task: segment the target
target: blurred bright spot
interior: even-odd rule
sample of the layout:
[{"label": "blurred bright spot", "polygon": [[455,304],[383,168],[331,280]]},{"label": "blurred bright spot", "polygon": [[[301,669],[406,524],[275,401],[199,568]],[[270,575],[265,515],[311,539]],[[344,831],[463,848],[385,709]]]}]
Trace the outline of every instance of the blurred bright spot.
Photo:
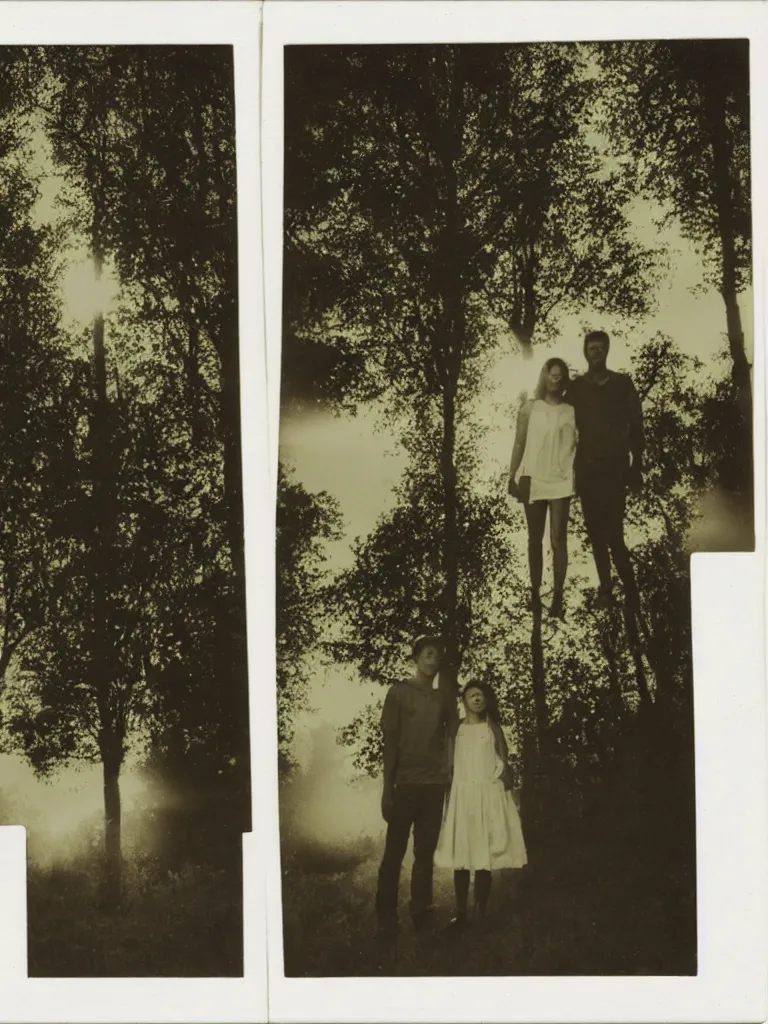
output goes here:
[{"label": "blurred bright spot", "polygon": [[[31,767],[21,759],[10,755],[0,755],[0,822],[7,824],[24,824],[28,833],[30,858],[40,864],[62,863],[82,855],[95,842],[101,842],[104,815],[102,770],[100,765],[86,765],[64,769],[48,781],[35,777]],[[143,815],[148,784],[136,767],[128,763],[119,777],[124,835],[127,823],[135,830]]]},{"label": "blurred bright spot", "polygon": [[338,745],[336,730],[326,722],[304,733],[301,752],[305,767],[281,786],[281,815],[296,843],[348,852],[354,850],[362,839],[379,839],[385,829],[380,810],[381,780],[377,778],[355,778],[351,750]]},{"label": "blurred bright spot", "polygon": [[62,275],[61,288],[65,317],[85,325],[89,324],[99,314],[106,315],[114,304],[119,290],[119,281],[108,266],[104,267],[101,278],[97,279],[94,261],[88,258],[71,263]]}]

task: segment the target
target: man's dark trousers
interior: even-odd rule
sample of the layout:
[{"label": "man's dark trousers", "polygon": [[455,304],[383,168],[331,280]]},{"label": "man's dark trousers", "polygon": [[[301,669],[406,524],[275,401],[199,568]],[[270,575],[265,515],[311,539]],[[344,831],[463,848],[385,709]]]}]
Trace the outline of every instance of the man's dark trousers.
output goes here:
[{"label": "man's dark trousers", "polygon": [[602,590],[607,593],[611,591],[611,577],[610,562],[611,556],[629,598],[634,599],[637,593],[631,559],[624,537],[624,521],[626,501],[626,470],[622,468],[613,472],[585,472],[577,476],[577,489],[580,499],[585,526],[592,548]]},{"label": "man's dark trousers", "polygon": [[380,866],[375,910],[381,923],[388,923],[396,921],[400,872],[412,827],[414,836],[414,863],[412,873],[410,911],[414,921],[419,922],[432,903],[433,859],[442,821],[445,785],[424,783],[403,783],[395,787],[383,858]]}]

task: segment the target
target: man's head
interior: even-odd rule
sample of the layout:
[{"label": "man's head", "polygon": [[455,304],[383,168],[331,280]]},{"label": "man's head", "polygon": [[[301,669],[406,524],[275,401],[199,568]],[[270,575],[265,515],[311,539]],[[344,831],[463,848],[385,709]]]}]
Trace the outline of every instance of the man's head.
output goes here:
[{"label": "man's head", "polygon": [[412,658],[416,665],[417,673],[421,678],[432,680],[438,672],[444,649],[442,641],[437,635],[425,635],[416,639],[412,648]]},{"label": "man's head", "polygon": [[586,334],[584,342],[584,354],[590,369],[597,370],[601,370],[605,368],[608,353],[610,346],[610,341],[609,336],[605,331],[597,330]]}]

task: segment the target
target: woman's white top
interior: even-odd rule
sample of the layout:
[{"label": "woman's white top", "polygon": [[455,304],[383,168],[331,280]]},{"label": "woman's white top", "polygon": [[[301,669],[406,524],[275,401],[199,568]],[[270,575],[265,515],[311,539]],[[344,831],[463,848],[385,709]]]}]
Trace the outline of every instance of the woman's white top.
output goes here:
[{"label": "woman's white top", "polygon": [[531,404],[525,448],[517,477],[527,476],[531,478],[530,501],[551,500],[568,497],[574,495],[574,460],[577,440],[574,407],[566,402],[552,404],[537,398]]}]

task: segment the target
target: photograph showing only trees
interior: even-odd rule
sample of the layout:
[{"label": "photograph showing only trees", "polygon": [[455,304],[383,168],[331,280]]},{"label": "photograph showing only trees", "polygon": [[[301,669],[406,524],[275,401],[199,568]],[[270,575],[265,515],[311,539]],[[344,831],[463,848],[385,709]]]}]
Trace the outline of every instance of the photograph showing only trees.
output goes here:
[{"label": "photograph showing only trees", "polygon": [[[338,569],[325,558],[345,534],[345,511],[331,487],[310,490],[284,450],[278,484],[278,672],[286,970],[294,974],[688,974],[697,970],[690,553],[697,549],[749,549],[753,546],[751,366],[744,326],[751,283],[748,43],[734,39],[631,43],[287,48],[285,62],[285,226],[281,412],[284,437],[299,438],[303,418],[329,413],[357,430],[355,415],[373,415],[405,468],[371,530],[349,536],[348,555]],[[522,819],[531,857],[494,936],[457,947],[413,950],[382,966],[369,946],[378,847],[361,834],[358,848],[334,844],[310,856],[292,796],[310,783],[296,753],[296,721],[311,708],[316,675],[336,672],[382,688],[402,676],[411,638],[434,630],[448,645],[444,676],[492,682],[516,753]],[[596,610],[583,524],[574,500],[567,622],[552,630],[529,613],[524,518],[506,495],[506,467],[487,472],[488,417],[507,420],[510,447],[521,388],[510,379],[505,405],[492,408],[487,375],[505,350],[539,365],[557,350],[564,317],[582,317],[581,332],[610,322],[627,342],[628,370],[643,403],[646,433],[645,486],[629,505],[627,526],[642,603],[638,615]],[[709,322],[700,345],[645,326],[672,271],[667,229],[698,259],[698,292],[720,295],[721,322]],[[363,777],[382,770],[376,700],[336,732]],[[631,214],[638,201],[654,215],[640,231]]]},{"label": "photograph showing only trees", "polygon": [[[29,838],[29,971],[37,975],[201,975],[242,973],[241,836],[249,827],[249,772],[239,417],[234,100],[231,47],[6,47],[0,51],[0,404],[3,410],[0,563],[0,821],[27,825]],[[103,792],[103,808],[84,820],[77,801],[78,779]],[[72,818],[44,810],[72,800]],[[140,796],[121,807],[122,783]]]}]

